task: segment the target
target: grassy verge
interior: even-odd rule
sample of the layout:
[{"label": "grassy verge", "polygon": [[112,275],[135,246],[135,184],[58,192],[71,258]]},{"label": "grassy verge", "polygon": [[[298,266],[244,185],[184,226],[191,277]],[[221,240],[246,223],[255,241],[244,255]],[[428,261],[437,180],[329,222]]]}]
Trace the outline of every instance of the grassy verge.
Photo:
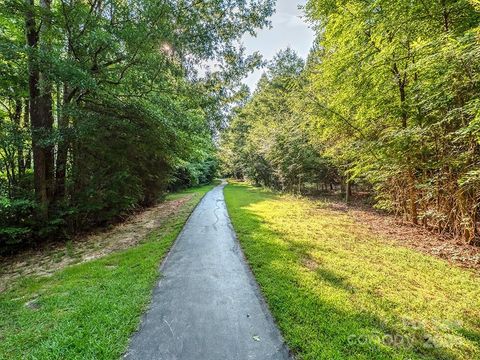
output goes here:
[{"label": "grassy verge", "polygon": [[168,218],[165,224],[148,235],[140,245],[96,260],[68,267],[49,277],[28,277],[18,280],[12,289],[0,295],[0,359],[118,359],[126,348],[130,335],[135,331],[142,313],[148,304],[153,286],[159,275],[158,270],[159,263],[174,241],[189,215],[201,198],[213,186],[204,186],[168,196],[172,199],[189,194],[193,195],[177,214]]},{"label": "grassy verge", "polygon": [[393,246],[354,222],[348,215],[332,211],[320,202],[280,195],[240,184],[226,186],[225,193],[227,205],[232,221],[249,263],[288,344],[299,359],[480,359],[480,276],[471,271],[459,269],[433,257],[405,248]]}]

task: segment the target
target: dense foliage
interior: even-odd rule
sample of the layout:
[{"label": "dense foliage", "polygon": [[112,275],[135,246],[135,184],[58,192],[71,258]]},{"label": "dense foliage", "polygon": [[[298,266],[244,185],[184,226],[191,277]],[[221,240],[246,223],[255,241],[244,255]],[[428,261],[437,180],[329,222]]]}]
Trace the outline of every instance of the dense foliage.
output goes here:
[{"label": "dense foliage", "polygon": [[[348,186],[351,182],[362,183],[374,190],[378,207],[394,212],[414,223],[475,242],[480,238],[480,17],[478,2],[465,0],[419,1],[309,0],[305,12],[317,31],[317,39],[305,66],[285,69],[287,75],[282,75],[282,67],[277,61],[262,80],[256,92],[237,113],[223,139],[225,172],[250,178],[262,184],[290,190],[311,184],[344,182]],[[294,56],[288,52],[278,55],[282,58]]]},{"label": "dense foliage", "polygon": [[221,155],[225,172],[238,178],[246,177],[253,180],[256,184],[294,192],[302,192],[306,186],[319,184],[330,187],[338,182],[338,174],[328,158],[321,155],[321,151],[315,147],[308,137],[302,115],[295,106],[301,101],[299,90],[304,82],[301,73],[305,64],[292,50],[288,49],[279,53],[270,64],[267,72],[263,75],[253,96],[237,109],[228,129],[223,134]]},{"label": "dense foliage", "polygon": [[[210,181],[216,172],[214,136],[239,78],[260,61],[257,55],[245,56],[237,41],[245,33],[251,33],[267,24],[266,19],[272,11],[272,0],[241,1],[147,0],[87,0],[5,0],[0,6],[0,249],[29,240],[70,233],[111,219],[135,207],[151,204],[169,188],[184,187]],[[212,70],[202,69],[199,64],[215,64]]]}]

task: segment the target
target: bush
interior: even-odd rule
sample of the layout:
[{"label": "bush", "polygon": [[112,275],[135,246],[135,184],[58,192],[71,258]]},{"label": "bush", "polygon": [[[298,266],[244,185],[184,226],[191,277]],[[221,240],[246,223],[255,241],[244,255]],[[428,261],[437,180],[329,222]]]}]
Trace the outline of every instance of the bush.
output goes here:
[{"label": "bush", "polygon": [[211,183],[217,174],[218,162],[214,157],[207,157],[206,159],[200,162],[192,163],[185,163],[177,167],[169,186],[169,190],[172,191],[205,184]]},{"label": "bush", "polygon": [[31,239],[33,231],[36,226],[34,215],[36,211],[36,206],[34,201],[25,199],[13,200],[3,197],[0,200],[0,251],[9,249]]}]

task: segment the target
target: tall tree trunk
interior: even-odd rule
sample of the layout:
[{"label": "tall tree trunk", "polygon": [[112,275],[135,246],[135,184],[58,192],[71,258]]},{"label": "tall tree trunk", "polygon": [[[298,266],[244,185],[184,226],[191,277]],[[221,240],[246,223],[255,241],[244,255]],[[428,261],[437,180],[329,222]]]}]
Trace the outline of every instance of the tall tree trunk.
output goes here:
[{"label": "tall tree trunk", "polygon": [[[408,171],[407,169],[408,192],[409,196],[410,214],[411,220],[413,224],[418,224],[417,194],[415,187],[415,178],[410,156],[407,155],[407,160],[410,164],[407,164]],[[405,88],[406,84],[406,73],[400,82],[399,79],[399,88],[401,104],[402,124],[402,128],[406,129],[408,125],[408,114],[405,108],[406,94]]]},{"label": "tall tree trunk", "polygon": [[[53,113],[52,82],[40,71],[40,83],[42,87],[40,102],[41,111],[44,123],[46,145],[45,146],[45,171],[47,194],[48,202],[50,203],[54,195],[54,147],[51,138],[54,120]],[[42,26],[40,30],[40,46],[45,54],[51,52],[51,43],[48,38],[52,20],[50,15],[51,5],[51,0],[40,0],[40,5],[45,12],[45,15],[42,19]]]},{"label": "tall tree trunk", "polygon": [[[38,51],[40,39],[40,32],[36,27],[36,22],[34,10],[35,0],[27,0],[28,8],[26,14],[26,32],[27,44],[29,48],[29,56],[28,60],[29,70],[29,90],[30,112],[30,119],[32,134],[32,142],[34,169],[34,182],[36,198],[40,206],[41,217],[48,218],[48,210],[53,188],[53,147],[50,145],[46,145],[53,126],[51,87],[40,72],[38,64]],[[50,1],[41,0],[41,6],[48,11],[50,7]]]},{"label": "tall tree trunk", "polygon": [[48,203],[45,166],[45,153],[44,148],[40,145],[41,141],[41,133],[43,129],[43,120],[41,116],[39,83],[40,77],[39,71],[36,60],[38,47],[39,35],[36,27],[36,23],[33,6],[35,5],[34,0],[27,0],[28,8],[26,14],[26,36],[29,49],[28,65],[29,71],[28,77],[29,81],[29,107],[32,136],[33,163],[34,169],[34,181],[35,195],[41,209],[42,214],[46,216],[48,209]]},{"label": "tall tree trunk", "polygon": [[[408,160],[407,169],[408,193],[409,198],[410,214],[411,220],[413,224],[418,224],[417,194],[415,187],[415,179],[412,161],[411,162],[411,157],[407,154],[407,162]],[[406,84],[406,74],[402,80],[399,85],[401,103],[402,121],[402,126],[405,130],[407,128],[408,114],[405,108],[406,94],[405,88]]]},{"label": "tall tree trunk", "polygon": [[345,202],[348,203],[350,202],[352,194],[351,185],[351,181],[350,181],[347,176],[346,180],[346,184],[345,198]]},{"label": "tall tree trunk", "polygon": [[448,32],[449,30],[449,17],[450,13],[447,7],[446,0],[441,0],[442,11],[443,21],[443,25],[445,32]]},{"label": "tall tree trunk", "polygon": [[[65,195],[66,177],[67,161],[68,157],[69,141],[68,135],[67,133],[69,124],[69,120],[68,116],[65,111],[65,108],[64,108],[60,112],[58,119],[58,127],[61,134],[62,138],[58,145],[56,164],[55,200],[57,201],[62,200]],[[63,107],[67,105],[68,100],[69,96],[69,92],[67,87],[65,84],[63,91]]]},{"label": "tall tree trunk", "polygon": [[[23,144],[23,139],[20,135],[18,139],[17,150],[17,173],[20,177],[24,172],[24,167]],[[14,122],[16,126],[16,130],[19,135],[22,130],[21,120],[22,118],[22,100],[18,98],[15,102],[15,107]]]},{"label": "tall tree trunk", "polygon": [[[24,116],[23,123],[23,128],[25,129],[29,129],[30,127],[30,105],[29,107],[30,102],[28,98],[26,98],[24,104],[24,108],[23,112]],[[25,170],[33,168],[31,163],[32,161],[31,157],[32,151],[29,147],[26,152],[24,163],[24,168],[23,172],[25,172]]]},{"label": "tall tree trunk", "polygon": [[[408,192],[410,212],[410,217],[413,224],[418,224],[417,194],[415,187],[415,178],[414,173],[413,166],[411,162],[411,157],[407,154],[407,172]],[[393,68],[393,72],[397,79],[397,83],[399,91],[400,101],[401,120],[401,124],[403,129],[407,129],[408,125],[408,113],[406,107],[406,96],[407,74],[406,70],[403,74],[399,71],[396,63],[394,63]]]},{"label": "tall tree trunk", "polygon": [[409,198],[410,212],[411,220],[413,224],[418,224],[418,212],[416,198],[417,200],[417,195],[415,187],[415,179],[412,167],[413,166],[409,165],[408,172],[408,188]]}]

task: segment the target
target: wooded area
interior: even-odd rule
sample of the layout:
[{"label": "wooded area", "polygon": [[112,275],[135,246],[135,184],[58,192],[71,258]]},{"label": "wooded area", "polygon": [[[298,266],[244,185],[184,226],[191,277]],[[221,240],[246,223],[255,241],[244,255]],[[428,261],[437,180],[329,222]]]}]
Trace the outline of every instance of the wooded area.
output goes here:
[{"label": "wooded area", "polygon": [[[223,114],[235,94],[239,79],[260,61],[257,55],[245,56],[237,40],[244,34],[265,26],[273,5],[271,0],[242,1],[84,0],[4,0],[0,7],[0,252],[25,243],[40,242],[54,236],[58,239],[109,221],[138,207],[151,204],[168,190],[210,182],[216,171],[214,136],[222,122]],[[209,69],[201,65],[216,64]]]},{"label": "wooded area", "polygon": [[307,18],[316,29],[316,42],[305,64],[292,50],[280,51],[262,78],[256,91],[236,110],[230,127],[222,136],[222,161],[228,173],[238,178],[248,178],[261,185],[292,192],[303,192],[313,189],[340,188],[348,195],[352,183],[375,194],[376,207],[390,211],[412,222],[439,232],[459,237],[470,243],[479,242],[480,231],[480,4],[474,0],[361,1],[309,0],[306,7]]},{"label": "wooded area", "polygon": [[[374,194],[376,206],[399,215],[411,222],[476,243],[480,236],[480,11],[477,0],[354,1],[309,0],[305,8],[307,18],[317,32],[316,41],[306,62],[288,49],[277,54],[251,96],[239,82],[248,71],[262,63],[258,54],[246,56],[238,41],[243,36],[267,25],[274,6],[274,0],[241,1],[159,0],[122,1],[117,0],[3,0],[0,7],[0,248],[5,250],[27,242],[38,242],[53,236],[60,238],[112,220],[138,207],[150,205],[168,190],[209,182],[215,175],[219,157],[226,174],[285,191],[296,192],[340,190],[349,197],[352,186]],[[217,157],[217,138],[221,130],[219,152]]]},{"label": "wooded area", "polygon": [[[219,360],[244,359],[309,360],[334,359],[461,360],[480,358],[480,0],[0,0],[0,359],[150,359]],[[246,86],[260,78],[254,90]],[[290,41],[301,56],[286,46]]]}]

